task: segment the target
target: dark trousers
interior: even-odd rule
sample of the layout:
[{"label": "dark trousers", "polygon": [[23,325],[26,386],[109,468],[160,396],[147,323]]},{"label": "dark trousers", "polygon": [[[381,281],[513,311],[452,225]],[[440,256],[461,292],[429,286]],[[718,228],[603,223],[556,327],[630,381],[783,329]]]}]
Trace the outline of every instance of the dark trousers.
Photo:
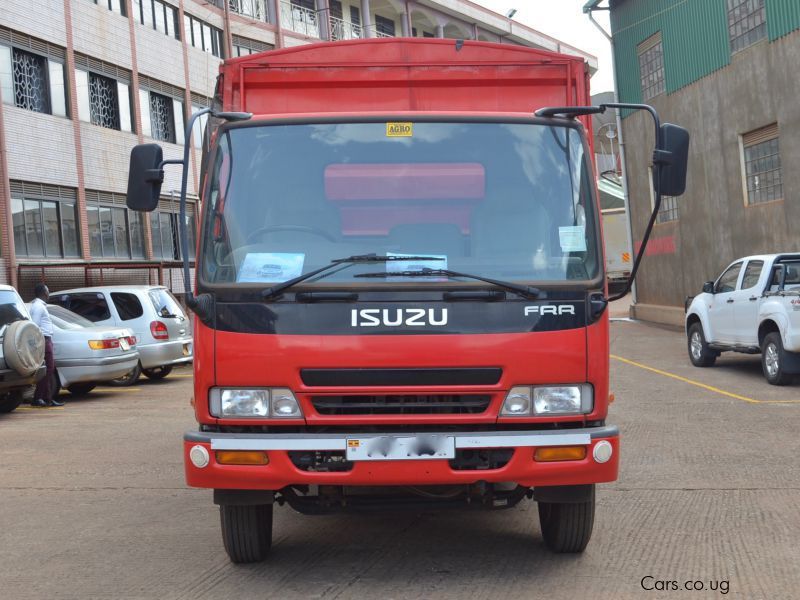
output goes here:
[{"label": "dark trousers", "polygon": [[52,394],[51,383],[55,370],[52,337],[45,337],[45,356],[46,374],[37,384],[34,399],[42,399],[49,403]]}]

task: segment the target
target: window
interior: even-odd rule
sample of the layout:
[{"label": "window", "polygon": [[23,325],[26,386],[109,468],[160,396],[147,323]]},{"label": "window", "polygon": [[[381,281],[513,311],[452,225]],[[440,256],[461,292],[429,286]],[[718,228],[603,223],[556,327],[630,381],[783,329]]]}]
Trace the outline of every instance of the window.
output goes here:
[{"label": "window", "polygon": [[234,34],[232,37],[232,52],[234,57],[245,56],[256,53],[262,52],[268,50],[273,49],[273,46],[264,42],[241,37]]},{"label": "window", "polygon": [[352,5],[350,7],[350,16],[352,24],[361,27],[361,17],[360,8]]},{"label": "window", "polygon": [[176,143],[174,115],[173,110],[173,102],[170,98],[154,92],[150,92],[150,119],[152,136],[154,139]]},{"label": "window", "polygon": [[665,75],[662,40],[660,32],[642,43],[637,49],[639,64],[642,95],[643,101],[646,101],[665,92]]},{"label": "window", "polygon": [[165,318],[184,317],[184,314],[179,304],[172,294],[166,288],[156,288],[148,291],[148,295],[154,309],[159,316]]},{"label": "window", "polygon": [[103,294],[98,292],[89,292],[87,293],[57,294],[51,295],[49,302],[63,307],[93,322],[103,321],[111,318],[109,307]]},{"label": "window", "polygon": [[184,21],[187,43],[199,49],[221,58],[223,55],[222,50],[223,46],[221,30],[202,21],[184,12]]},{"label": "window", "polygon": [[656,223],[662,223],[676,221],[679,219],[678,197],[670,196],[662,196],[662,202],[656,219]]},{"label": "window", "polygon": [[[205,132],[208,119],[208,114],[203,114],[195,122],[192,133],[194,146],[199,149],[202,149],[203,137]],[[208,107],[209,104],[202,105],[196,104],[192,104],[192,111],[193,114]]]},{"label": "window", "polygon": [[126,12],[125,7],[126,3],[125,0],[91,0],[99,6],[103,6],[114,12],[123,16],[126,16]]},{"label": "window", "polygon": [[765,0],[727,0],[728,10],[728,27],[731,52],[735,53],[766,37],[767,32],[766,23]]},{"label": "window", "polygon": [[746,290],[754,287],[759,281],[764,262],[759,260],[750,260],[746,266],[742,283],[741,289]]},{"label": "window", "polygon": [[55,258],[79,256],[75,206],[75,191],[70,189],[11,182],[11,202],[14,239],[16,254],[22,256]]},{"label": "window", "polygon": [[742,137],[742,156],[746,193],[746,205],[751,205],[783,199],[782,173],[777,123],[746,134]]},{"label": "window", "polygon": [[184,91],[172,85],[163,83],[143,75],[139,77],[140,88],[140,104],[142,108],[142,134],[157,140],[181,144],[184,140]]},{"label": "window", "polygon": [[180,39],[180,34],[178,24],[178,12],[176,8],[166,3],[159,0],[132,0],[133,12],[133,17],[146,26],[155,29],[168,36]]},{"label": "window", "polygon": [[393,20],[383,17],[379,15],[375,15],[375,30],[378,35],[388,36],[393,37],[395,36],[395,24]]},{"label": "window", "polygon": [[730,267],[720,276],[715,285],[714,289],[715,293],[726,293],[735,291],[737,281],[743,263],[739,262]]},{"label": "window", "polygon": [[140,213],[128,210],[125,206],[125,199],[123,195],[87,190],[86,194],[87,204],[87,221],[91,254],[93,258],[144,259],[144,250],[143,220]]},{"label": "window", "polygon": [[120,292],[111,292],[111,298],[122,321],[140,318],[143,314],[143,308],[139,299],[135,294]]},{"label": "window", "polygon": [[[106,128],[130,132],[133,131],[129,79],[129,75],[116,67],[85,57],[76,55],[76,88],[78,107],[78,115],[81,120]],[[92,64],[92,71],[88,66]]]},{"label": "window", "polygon": [[[180,246],[179,215],[177,211],[169,212],[163,209],[151,213],[151,230],[154,258],[168,261],[181,260]],[[188,233],[189,259],[193,261],[195,257],[196,237],[193,207],[188,205],[186,221]]]},{"label": "window", "polygon": [[258,20],[264,21],[268,21],[268,12],[266,0],[229,0],[229,4],[230,10],[238,14]]},{"label": "window", "polygon": [[18,48],[0,44],[0,88],[4,102],[27,110],[60,116],[66,116],[66,95],[64,65],[64,50],[46,45],[47,56]]}]

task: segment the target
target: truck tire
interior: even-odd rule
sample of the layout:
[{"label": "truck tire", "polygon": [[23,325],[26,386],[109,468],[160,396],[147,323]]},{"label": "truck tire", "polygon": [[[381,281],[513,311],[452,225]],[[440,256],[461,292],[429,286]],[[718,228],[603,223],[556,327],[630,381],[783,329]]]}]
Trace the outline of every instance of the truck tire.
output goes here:
[{"label": "truck tire", "polygon": [[3,351],[6,364],[20,375],[27,377],[34,374],[44,361],[44,352],[45,340],[40,330],[33,322],[26,320],[19,320],[11,323],[6,330],[3,341]]},{"label": "truck tire", "polygon": [[688,331],[687,341],[689,357],[692,364],[697,367],[709,367],[713,366],[719,354],[715,351],[711,350],[706,342],[701,324],[697,322],[691,325]]},{"label": "truck tire", "polygon": [[785,371],[786,357],[786,351],[784,350],[780,333],[773,332],[766,335],[762,345],[762,369],[765,377],[769,384],[781,386],[791,383],[793,375]]},{"label": "truck tire", "polygon": [[558,553],[579,553],[584,551],[591,537],[595,510],[595,492],[593,486],[589,502],[567,503],[538,502],[539,519],[542,533],[545,544],[551,551]]},{"label": "truck tire", "polygon": [[272,538],[273,508],[272,504],[264,505],[220,505],[220,513],[222,536],[225,549],[232,563],[249,563],[263,561],[270,550]]}]

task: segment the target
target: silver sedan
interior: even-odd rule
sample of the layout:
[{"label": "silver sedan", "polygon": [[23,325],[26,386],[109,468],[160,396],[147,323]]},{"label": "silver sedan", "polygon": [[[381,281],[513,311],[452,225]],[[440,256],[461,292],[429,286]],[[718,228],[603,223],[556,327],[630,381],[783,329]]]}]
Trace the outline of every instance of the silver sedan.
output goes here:
[{"label": "silver sedan", "polygon": [[98,383],[120,377],[131,371],[138,363],[139,357],[133,332],[127,328],[96,326],[90,321],[62,307],[48,304],[48,308],[54,327],[53,343],[56,374],[53,388],[55,396],[62,387],[77,395],[89,393]]}]

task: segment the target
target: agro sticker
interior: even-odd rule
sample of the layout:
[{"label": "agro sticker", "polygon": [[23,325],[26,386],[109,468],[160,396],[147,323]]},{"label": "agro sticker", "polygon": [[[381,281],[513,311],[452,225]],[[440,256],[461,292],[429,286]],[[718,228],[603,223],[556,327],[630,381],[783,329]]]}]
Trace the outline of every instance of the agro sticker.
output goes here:
[{"label": "agro sticker", "polygon": [[562,252],[582,252],[587,250],[586,243],[584,226],[561,226],[559,229],[559,239]]},{"label": "agro sticker", "polygon": [[386,137],[413,137],[413,123],[409,122],[390,122],[386,124]]}]

